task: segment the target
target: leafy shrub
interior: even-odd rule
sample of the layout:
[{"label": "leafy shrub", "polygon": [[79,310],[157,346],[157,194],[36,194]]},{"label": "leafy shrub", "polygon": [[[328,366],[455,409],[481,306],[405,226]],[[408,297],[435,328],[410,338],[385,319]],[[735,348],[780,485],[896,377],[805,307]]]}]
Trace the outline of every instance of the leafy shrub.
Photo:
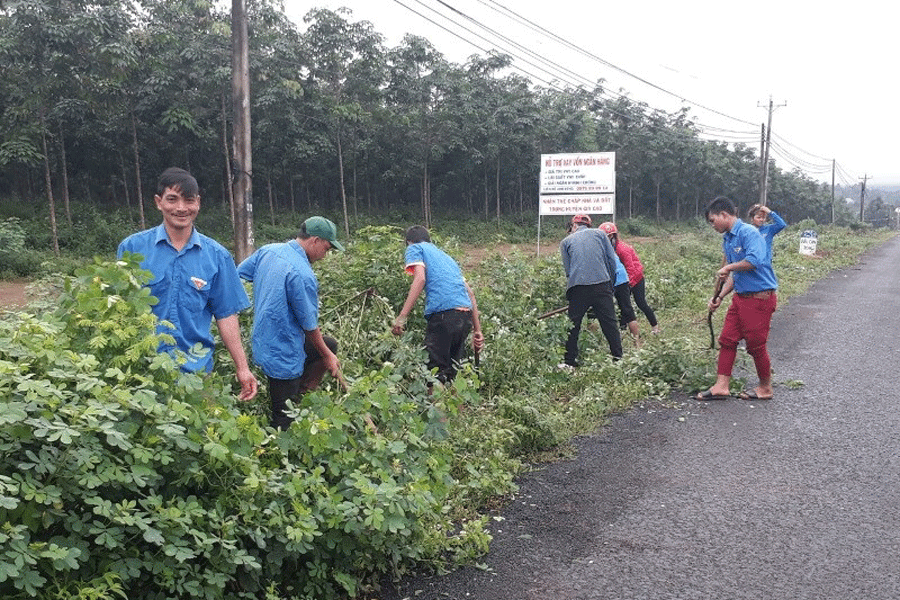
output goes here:
[{"label": "leafy shrub", "polygon": [[32,277],[40,273],[43,260],[43,256],[32,251],[22,251],[18,252],[0,252],[0,278]]},{"label": "leafy shrub", "polygon": [[793,229],[800,231],[809,230],[816,230],[818,226],[815,220],[810,218],[807,218],[793,225]]},{"label": "leafy shrub", "polygon": [[17,252],[24,249],[26,234],[19,217],[10,217],[0,221],[0,252]]},{"label": "leafy shrub", "polygon": [[[397,339],[388,330],[407,292],[401,226],[365,226],[348,243],[348,253],[334,253],[316,265],[321,293],[320,328],[340,341],[339,357],[351,389],[339,393],[330,382],[294,407],[296,422],[286,433],[269,430],[265,392],[253,403],[235,405],[233,365],[219,343],[216,372],[204,378],[179,373],[170,357],[155,353],[159,338],[143,273],[134,264],[97,261],[76,273],[58,300],[37,315],[10,315],[0,322],[0,596],[6,598],[335,598],[362,592],[374,573],[399,573],[415,562],[440,571],[457,561],[472,561],[486,551],[489,540],[481,513],[515,490],[514,478],[524,465],[576,435],[594,430],[609,414],[646,397],[663,397],[673,389],[701,389],[714,377],[715,353],[707,349],[706,303],[721,256],[719,237],[703,224],[698,231],[633,241],[645,266],[648,294],[663,327],[662,336],[645,336],[640,351],[627,344],[623,360],[610,361],[601,335],[583,328],[581,367],[574,376],[555,370],[569,325],[565,314],[540,320],[538,315],[565,304],[565,284],[558,256],[535,258],[517,253],[483,252],[464,269],[478,296],[487,345],[478,370],[467,356],[454,383],[429,392],[422,341],[425,323],[418,308],[409,319],[407,333]],[[776,236],[776,269],[787,297],[834,267],[848,263],[876,239],[822,226],[818,236],[823,259],[800,256],[790,235]],[[435,233],[438,244],[462,260],[466,228]],[[243,336],[249,336],[252,314],[240,314]],[[738,369],[753,368],[741,354]],[[366,415],[377,425],[377,433],[366,427]]]},{"label": "leafy shrub", "polygon": [[[420,363],[398,368],[389,363],[360,377],[342,398],[326,391],[306,395],[289,432],[267,430],[259,418],[238,411],[226,381],[218,373],[205,378],[179,372],[170,356],[155,353],[159,342],[144,273],[135,264],[95,262],[69,283],[57,310],[40,315],[19,314],[0,323],[0,449],[0,594],[5,598],[54,598],[91,593],[140,598],[255,598],[259,597],[332,598],[356,592],[367,574],[394,569],[408,560],[440,560],[443,552],[466,557],[486,542],[477,524],[458,531],[448,519],[444,505],[454,481],[449,475],[452,456],[443,419],[474,394],[474,381],[461,376],[454,387],[429,397]],[[364,427],[366,413],[379,425],[377,434]]]},{"label": "leafy shrub", "polygon": [[25,249],[25,243],[27,235],[21,220],[17,217],[10,217],[0,221],[0,276],[13,277],[28,277],[38,272],[41,260],[39,256]]}]

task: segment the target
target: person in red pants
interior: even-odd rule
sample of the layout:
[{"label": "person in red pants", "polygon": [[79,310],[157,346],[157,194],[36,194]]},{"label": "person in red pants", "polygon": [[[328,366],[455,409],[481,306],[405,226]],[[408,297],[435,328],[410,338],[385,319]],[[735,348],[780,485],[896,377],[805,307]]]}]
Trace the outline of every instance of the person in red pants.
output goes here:
[{"label": "person in red pants", "polygon": [[753,358],[759,381],[757,386],[740,394],[741,398],[754,400],[771,399],[773,394],[771,361],[767,350],[767,341],[772,317],[777,305],[777,279],[771,265],[771,255],[759,230],[737,218],[734,205],[729,199],[719,196],[711,202],[705,212],[706,219],[718,233],[723,234],[723,263],[716,276],[724,281],[721,295],[708,301],[709,311],[717,309],[726,295],[734,290],[734,296],[727,312],[719,339],[720,347],[717,365],[717,378],[712,387],[696,396],[697,400],[718,400],[730,397],[730,381],[739,341],[745,340],[748,354]]}]

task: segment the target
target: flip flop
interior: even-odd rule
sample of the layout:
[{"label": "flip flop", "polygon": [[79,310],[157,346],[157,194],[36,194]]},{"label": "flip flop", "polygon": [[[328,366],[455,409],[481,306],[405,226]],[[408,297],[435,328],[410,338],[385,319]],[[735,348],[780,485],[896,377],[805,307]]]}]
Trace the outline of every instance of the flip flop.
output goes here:
[{"label": "flip flop", "polygon": [[753,390],[748,390],[740,393],[740,398],[746,400],[771,400],[774,396],[760,396]]},{"label": "flip flop", "polygon": [[729,395],[721,395],[713,394],[710,390],[706,390],[695,395],[696,400],[707,401],[728,400],[731,396]]}]

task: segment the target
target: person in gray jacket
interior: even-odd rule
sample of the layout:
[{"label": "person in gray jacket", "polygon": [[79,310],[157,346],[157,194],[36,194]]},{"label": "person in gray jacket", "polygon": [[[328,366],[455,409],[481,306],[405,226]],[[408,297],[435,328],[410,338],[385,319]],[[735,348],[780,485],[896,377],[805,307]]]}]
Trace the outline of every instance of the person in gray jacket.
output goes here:
[{"label": "person in gray jacket", "polygon": [[623,353],[621,339],[617,324],[614,300],[614,279],[616,271],[615,252],[608,238],[602,230],[590,228],[591,218],[584,214],[577,214],[572,219],[568,235],[560,243],[560,251],[567,280],[568,315],[572,323],[565,348],[564,362],[558,365],[560,369],[571,371],[578,366],[578,340],[583,319],[588,309],[592,309],[599,322],[602,331],[609,345],[611,355],[616,359],[621,358]]}]

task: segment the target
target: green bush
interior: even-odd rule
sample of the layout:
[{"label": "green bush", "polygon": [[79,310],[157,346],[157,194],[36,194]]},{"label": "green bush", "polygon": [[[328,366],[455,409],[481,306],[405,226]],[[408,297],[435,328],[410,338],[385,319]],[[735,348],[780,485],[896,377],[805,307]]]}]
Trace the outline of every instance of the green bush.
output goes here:
[{"label": "green bush", "polygon": [[0,252],[0,278],[22,278],[33,277],[41,272],[42,264],[44,260],[43,256],[32,251],[23,250],[18,252]]},{"label": "green bush", "polygon": [[41,258],[34,253],[26,250],[25,245],[27,234],[20,218],[16,217],[9,217],[0,221],[0,277],[28,277],[37,273],[40,267]]},{"label": "green bush", "polygon": [[[390,323],[406,296],[410,280],[403,272],[403,225],[367,226],[354,233],[346,253],[333,253],[316,265],[321,291],[320,327],[340,341],[339,355],[350,390],[337,391],[332,380],[295,407],[296,423],[285,433],[269,429],[266,391],[250,404],[234,400],[234,372],[226,350],[217,344],[217,371],[203,378],[179,373],[170,357],[156,354],[159,339],[143,274],[132,261],[94,262],[68,281],[59,299],[37,314],[9,314],[0,325],[0,598],[337,598],[360,593],[378,573],[396,574],[417,563],[440,571],[459,561],[473,561],[488,549],[483,511],[515,491],[515,476],[527,463],[559,451],[572,436],[593,431],[611,414],[647,397],[665,398],[673,389],[694,390],[707,386],[714,376],[715,352],[709,349],[705,307],[721,257],[721,239],[709,228],[632,240],[644,264],[649,298],[664,330],[660,336],[645,335],[640,351],[626,340],[625,358],[612,362],[601,334],[587,326],[582,330],[580,368],[574,376],[556,370],[569,325],[565,314],[543,319],[537,317],[566,303],[559,255],[535,257],[479,248],[478,260],[466,255],[467,229],[435,231],[436,242],[461,261],[478,298],[487,345],[477,370],[469,352],[453,385],[429,389],[422,342],[425,324],[420,305],[412,314],[403,337],[390,335]],[[820,257],[798,255],[793,228],[775,238],[776,268],[783,292],[780,303],[834,267],[846,265],[885,235],[851,235],[844,228],[819,227]],[[239,315],[248,348],[251,310]],[[741,354],[735,386],[752,366]],[[484,224],[467,225],[484,236]],[[714,315],[718,332],[724,309]],[[266,235],[285,236],[276,226]]]},{"label": "green bush", "polygon": [[[473,396],[475,381],[461,376],[453,387],[428,396],[421,364],[399,367],[388,363],[357,378],[346,395],[323,391],[307,395],[290,430],[282,433],[264,427],[261,418],[241,413],[222,375],[180,374],[170,356],[155,353],[158,342],[145,273],[125,261],[110,263],[97,261],[69,283],[55,311],[40,315],[18,314],[0,323],[0,449],[0,595],[5,598],[48,598],[121,595],[132,599],[211,598],[334,598],[356,593],[367,575],[392,570],[411,560],[444,561],[443,554],[468,556],[486,542],[477,524],[457,532],[444,506],[454,481],[450,474],[452,458],[444,418]],[[365,428],[366,414],[377,423],[378,433]]]}]

